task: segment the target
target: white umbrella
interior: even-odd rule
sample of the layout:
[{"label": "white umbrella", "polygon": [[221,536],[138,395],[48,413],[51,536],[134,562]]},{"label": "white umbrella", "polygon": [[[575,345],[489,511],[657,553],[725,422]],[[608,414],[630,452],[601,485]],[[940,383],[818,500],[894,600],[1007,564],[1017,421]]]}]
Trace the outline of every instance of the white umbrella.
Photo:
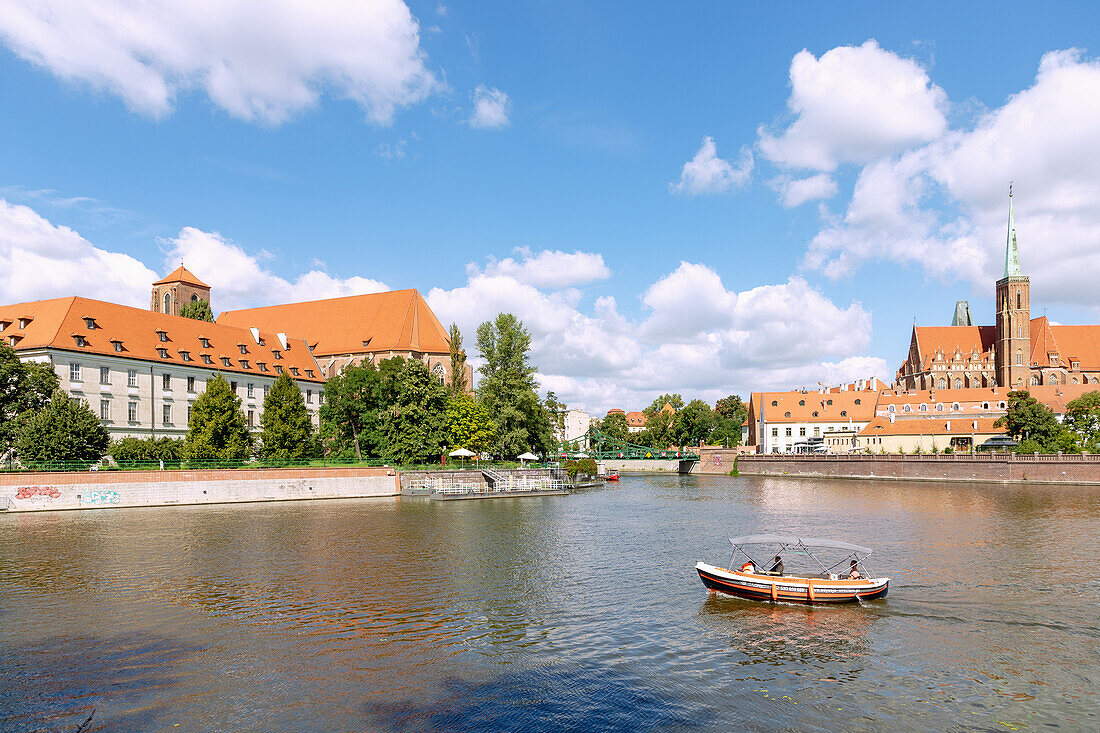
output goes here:
[{"label": "white umbrella", "polygon": [[[476,455],[475,453],[467,449],[463,448],[459,448],[450,453],[449,456],[454,457],[459,457],[463,459],[469,457]],[[464,460],[463,463],[464,466]]]},{"label": "white umbrella", "polygon": [[525,453],[518,456],[518,458],[521,462],[521,467],[524,461],[533,461],[538,459],[539,457],[529,452],[525,452]]}]

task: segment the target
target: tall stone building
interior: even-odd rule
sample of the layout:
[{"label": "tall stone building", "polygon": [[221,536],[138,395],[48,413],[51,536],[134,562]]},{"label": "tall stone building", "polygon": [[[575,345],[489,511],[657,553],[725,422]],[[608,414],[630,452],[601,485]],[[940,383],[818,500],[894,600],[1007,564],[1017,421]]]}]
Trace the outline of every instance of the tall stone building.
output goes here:
[{"label": "tall stone building", "polygon": [[1030,280],[1021,270],[1011,191],[1004,274],[996,283],[996,320],[994,326],[974,326],[969,321],[969,306],[963,316],[958,302],[952,327],[913,327],[908,358],[897,371],[896,385],[908,389],[952,389],[999,387],[1019,389],[1042,385],[1100,384],[1100,325],[1051,325],[1046,317],[1030,318]]},{"label": "tall stone building", "polygon": [[181,262],[181,266],[164,278],[153,283],[150,308],[151,311],[172,315],[179,315],[180,309],[185,304],[202,300],[210,304],[211,288],[184,267]]}]

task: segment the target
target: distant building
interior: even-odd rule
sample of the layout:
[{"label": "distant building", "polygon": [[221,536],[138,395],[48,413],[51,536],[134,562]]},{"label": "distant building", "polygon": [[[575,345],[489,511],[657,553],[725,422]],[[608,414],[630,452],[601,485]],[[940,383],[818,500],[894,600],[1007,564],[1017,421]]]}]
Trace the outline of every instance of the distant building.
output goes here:
[{"label": "distant building", "polygon": [[564,427],[561,434],[557,437],[560,442],[571,441],[582,438],[588,431],[592,420],[590,414],[582,410],[576,409],[568,409],[564,416]]},{"label": "distant building", "polygon": [[1010,205],[1004,275],[996,284],[996,323],[992,326],[974,326],[965,300],[957,303],[951,327],[913,327],[909,353],[897,373],[896,385],[908,389],[957,389],[999,387],[1007,389],[1026,389],[1032,386],[1088,384],[1100,385],[1100,325],[1063,326],[1050,324],[1046,317],[1032,318],[1030,307],[1030,280],[1022,272],[1010,192]]},{"label": "distant building", "polygon": [[747,444],[755,446],[758,453],[789,453],[824,450],[826,434],[840,431],[857,432],[870,423],[874,416],[879,391],[884,385],[876,378],[816,391],[799,390],[793,391],[752,393],[749,404]]},{"label": "distant building", "polygon": [[304,341],[291,339],[281,333],[228,326],[78,297],[70,297],[0,306],[0,334],[22,360],[50,364],[66,393],[85,402],[107,428],[112,437],[183,437],[186,433],[192,406],[214,374],[223,376],[241,399],[248,425],[258,430],[265,396],[278,374],[288,373],[298,385],[315,425],[323,398],[324,376]]},{"label": "distant building", "polygon": [[[348,366],[379,361],[396,356],[423,361],[436,378],[443,382],[450,378],[450,336],[418,291],[410,289],[222,312],[217,319],[218,323],[242,328],[255,327],[265,330],[283,332],[307,341],[326,378],[333,376]],[[472,367],[466,366],[467,388],[473,389]]]},{"label": "distant building", "polygon": [[164,278],[153,283],[151,295],[150,311],[173,315],[179,315],[181,307],[187,304],[201,300],[211,303],[211,288],[200,280],[182,265]]},{"label": "distant building", "polygon": [[868,450],[873,453],[890,453],[941,452],[947,448],[957,451],[968,451],[980,446],[991,438],[1005,434],[1004,427],[995,427],[996,417],[959,418],[898,419],[891,417],[877,417],[859,433],[857,450]]}]

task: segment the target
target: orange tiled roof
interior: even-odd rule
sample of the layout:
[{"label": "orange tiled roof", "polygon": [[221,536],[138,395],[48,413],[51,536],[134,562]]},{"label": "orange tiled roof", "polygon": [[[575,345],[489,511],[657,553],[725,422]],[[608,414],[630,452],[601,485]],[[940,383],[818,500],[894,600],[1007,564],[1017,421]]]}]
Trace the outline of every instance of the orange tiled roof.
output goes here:
[{"label": "orange tiled roof", "polygon": [[645,427],[647,420],[647,418],[644,412],[634,411],[625,413],[628,425],[628,426],[637,427]]},{"label": "orange tiled roof", "polygon": [[869,437],[907,435],[960,435],[983,434],[1004,434],[1005,428],[993,426],[998,418],[974,418],[964,417],[945,419],[898,419],[891,423],[887,417],[877,417],[859,432],[860,437]]},{"label": "orange tiled roof", "polygon": [[1060,414],[1064,413],[1067,404],[1077,398],[1087,393],[1100,390],[1100,385],[1095,384],[1067,385],[1033,385],[1026,388],[1029,393],[1038,401],[1051,409],[1056,413]]},{"label": "orange tiled roof", "polygon": [[835,422],[842,421],[869,422],[874,416],[878,393],[869,390],[840,392],[781,392],[753,393],[751,399],[755,408],[754,416],[759,416],[762,409],[763,417],[768,423],[799,422]]},{"label": "orange tiled roof", "polygon": [[[1071,367],[1071,361],[1078,361],[1082,370],[1093,370],[1100,369],[1100,325],[1051,325],[1045,316],[1031,320],[1031,365],[1040,367],[1051,366]],[[1057,354],[1057,360],[1051,364],[1049,354]]]},{"label": "orange tiled roof", "polygon": [[1009,389],[996,387],[986,388],[972,388],[915,390],[885,390],[879,394],[878,406],[880,410],[886,409],[891,403],[899,406],[907,404],[914,405],[922,403],[932,404],[939,403],[949,404],[954,402],[965,403],[976,403],[985,402],[998,403],[1006,400]]},{"label": "orange tiled roof", "polygon": [[920,327],[914,326],[914,333],[923,368],[927,368],[938,349],[950,360],[957,348],[963,355],[971,354],[975,350],[984,357],[992,350],[996,339],[996,326],[966,326]]},{"label": "orange tiled roof", "polygon": [[[296,380],[323,383],[320,369],[305,343],[300,340],[288,340],[288,348],[284,349],[276,334],[262,330],[259,334],[265,345],[258,345],[249,330],[159,313],[131,307],[78,297],[68,297],[0,307],[0,322],[10,322],[3,332],[4,341],[16,336],[16,351],[47,347],[75,353],[94,354],[199,368],[209,367],[212,371],[277,376],[276,365],[288,371]],[[32,318],[25,328],[19,329],[19,318]],[[85,319],[93,320],[94,328],[89,329]],[[123,351],[116,351],[114,342],[121,343]],[[205,354],[211,358],[209,366],[201,357]],[[208,339],[209,349],[202,345],[201,338]],[[161,330],[167,335],[167,341],[160,341]],[[247,352],[242,354],[239,347],[243,344]],[[268,371],[261,370],[259,364],[264,364]],[[184,352],[191,358],[184,360]],[[222,359],[229,358],[228,366]],[[275,359],[276,350],[281,358]]]},{"label": "orange tiled roof", "polygon": [[182,265],[165,277],[153,283],[154,286],[157,285],[179,282],[203,288],[209,289],[209,286],[204,283],[188,270]]},{"label": "orange tiled roof", "polygon": [[308,342],[318,356],[387,351],[412,351],[424,353],[448,353],[449,335],[417,290],[403,290],[223,312],[217,318],[218,323],[242,328],[257,327],[263,330],[291,334]]}]

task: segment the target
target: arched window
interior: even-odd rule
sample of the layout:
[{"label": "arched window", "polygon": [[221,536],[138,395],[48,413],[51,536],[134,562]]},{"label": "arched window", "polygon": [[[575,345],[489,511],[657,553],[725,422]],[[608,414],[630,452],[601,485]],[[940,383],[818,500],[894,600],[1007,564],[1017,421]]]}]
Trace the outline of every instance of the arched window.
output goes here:
[{"label": "arched window", "polygon": [[1017,324],[1017,336],[1018,338],[1022,338],[1022,324]]},{"label": "arched window", "polygon": [[163,299],[163,313],[170,313],[170,294],[165,292]]},{"label": "arched window", "polygon": [[907,413],[911,411],[911,406],[907,404],[903,406],[903,412]]},{"label": "arched window", "polygon": [[442,364],[438,363],[432,368],[432,373],[437,379],[442,384],[445,380],[445,369]]},{"label": "arched window", "polygon": [[1059,376],[1053,373],[1049,375],[1049,384],[1054,385],[1059,384]]},{"label": "arched window", "polygon": [[891,404],[891,405],[888,406],[888,412],[892,412],[891,413],[895,412],[895,406]]},{"label": "arched window", "polygon": [[927,412],[928,410],[928,405],[926,404],[921,404],[920,407],[920,411],[923,412]]},{"label": "arched window", "polygon": [[944,407],[942,403],[937,403],[935,409],[938,411],[943,411]]},{"label": "arched window", "polygon": [[941,377],[938,381],[938,388],[941,389],[946,389],[947,383],[945,378]]},{"label": "arched window", "polygon": [[193,303],[198,302],[199,298],[198,298],[197,294],[192,294],[190,300]]},{"label": "arched window", "polygon": [[954,380],[954,388],[957,389],[961,389],[962,387],[962,381],[961,379],[956,377]]},{"label": "arched window", "polygon": [[1040,380],[1038,375],[1032,375],[1030,382],[1031,385],[1038,385],[1040,384]]},{"label": "arched window", "polygon": [[960,410],[960,403],[956,402],[952,404],[952,411],[957,412]]},{"label": "arched window", "polygon": [[1017,291],[1016,296],[1017,294],[1017,304],[1016,306],[1017,310],[1023,309],[1022,308],[1022,295],[1021,291]]},{"label": "arched window", "polygon": [[1017,350],[1016,355],[1016,365],[1022,365],[1022,350]]}]

